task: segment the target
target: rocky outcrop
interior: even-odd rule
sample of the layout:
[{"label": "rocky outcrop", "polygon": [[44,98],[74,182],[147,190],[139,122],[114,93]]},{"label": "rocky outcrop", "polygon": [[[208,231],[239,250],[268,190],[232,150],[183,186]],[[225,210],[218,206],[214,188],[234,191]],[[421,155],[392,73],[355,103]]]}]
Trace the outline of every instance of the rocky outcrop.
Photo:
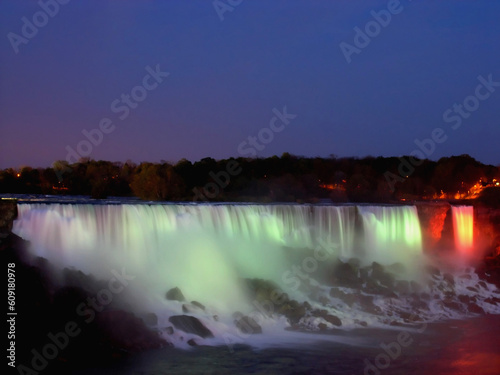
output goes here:
[{"label": "rocky outcrop", "polygon": [[176,287],[167,291],[166,295],[166,299],[169,300],[175,300],[181,302],[185,301],[185,298],[181,290],[177,287]]},{"label": "rocky outcrop", "polygon": [[7,238],[12,230],[13,222],[17,217],[18,213],[17,208],[17,201],[13,199],[0,199],[0,250],[2,249],[3,245],[7,240]]},{"label": "rocky outcrop", "polygon": [[416,204],[422,232],[423,241],[423,245],[426,250],[432,251],[436,249],[442,238],[442,234],[445,226],[445,221],[451,208],[450,204],[446,202],[433,203],[431,202],[417,202]]},{"label": "rocky outcrop", "polygon": [[262,333],[262,328],[252,317],[246,316],[245,316],[241,313],[238,312],[233,315],[235,319],[234,322],[236,326],[242,333],[247,334],[258,334]]},{"label": "rocky outcrop", "polygon": [[11,231],[13,222],[17,217],[18,213],[17,208],[17,201],[14,199],[6,199],[2,198],[0,201],[0,232],[7,233]]},{"label": "rocky outcrop", "polygon": [[[313,310],[310,304],[306,301],[301,303],[288,297],[277,285],[269,281],[258,279],[247,279],[245,280],[249,290],[250,297],[254,306],[259,306],[259,312],[270,316],[272,315],[285,316],[292,327],[299,329],[303,328],[302,323],[303,318],[313,315]],[[341,324],[340,319],[331,315],[331,323],[335,325]],[[242,321],[247,323],[249,321]]]},{"label": "rocky outcrop", "polygon": [[[0,254],[4,264],[15,264],[16,284],[16,300],[15,309],[22,317],[22,324],[16,325],[16,363],[29,366],[33,356],[32,349],[42,352],[44,347],[52,343],[49,334],[59,337],[60,343],[68,340],[67,344],[58,349],[56,357],[47,362],[45,373],[71,373],[71,366],[83,366],[106,362],[144,350],[162,347],[169,344],[154,331],[148,329],[141,319],[130,312],[122,310],[113,302],[106,306],[101,305],[96,297],[102,289],[103,282],[76,270],[56,270],[43,258],[33,258],[27,255],[27,242],[11,233],[4,240]],[[74,335],[70,337],[66,335],[69,322]]]},{"label": "rocky outcrop", "polygon": [[177,316],[172,316],[168,319],[174,326],[174,327],[187,333],[195,334],[203,338],[209,338],[214,337],[212,332],[201,323],[196,317],[185,315],[175,315]]}]

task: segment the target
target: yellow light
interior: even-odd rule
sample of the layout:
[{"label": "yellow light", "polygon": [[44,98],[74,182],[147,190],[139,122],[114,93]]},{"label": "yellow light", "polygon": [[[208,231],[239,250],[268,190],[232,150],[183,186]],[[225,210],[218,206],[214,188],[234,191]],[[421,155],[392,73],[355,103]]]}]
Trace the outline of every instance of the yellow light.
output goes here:
[{"label": "yellow light", "polygon": [[20,177],[20,173],[17,173],[17,177]]}]

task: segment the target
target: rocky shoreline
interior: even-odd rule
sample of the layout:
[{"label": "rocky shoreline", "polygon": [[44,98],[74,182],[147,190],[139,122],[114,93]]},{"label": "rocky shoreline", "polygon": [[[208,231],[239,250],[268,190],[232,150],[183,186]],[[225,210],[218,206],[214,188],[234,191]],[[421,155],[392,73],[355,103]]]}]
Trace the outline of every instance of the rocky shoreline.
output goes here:
[{"label": "rocky shoreline", "polygon": [[[205,310],[205,305],[196,301],[187,302],[179,288],[175,287],[166,292],[165,299],[182,302],[183,315],[174,315],[169,318],[170,325],[163,333],[155,329],[158,319],[154,313],[139,317],[128,310],[119,295],[106,303],[95,303],[96,297],[119,287],[119,283],[111,284],[74,269],[55,270],[45,258],[34,258],[27,251],[28,243],[11,232],[13,222],[18,214],[16,200],[0,200],[0,252],[5,264],[15,264],[16,284],[15,288],[16,300],[15,308],[19,313],[15,335],[15,364],[28,373],[30,369],[39,372],[59,373],[71,368],[105,363],[130,356],[148,350],[171,346],[167,338],[177,330],[196,335],[203,339],[213,337],[213,333],[194,316],[189,315]],[[272,301],[271,315],[284,317],[289,322],[289,329],[298,331],[333,332],[344,324],[341,316],[333,314],[331,309],[346,307],[384,318],[387,325],[405,325],[424,320],[426,314],[432,314],[430,306],[436,303],[443,310],[469,315],[485,314],[481,304],[500,306],[500,293],[492,297],[478,296],[489,288],[481,281],[464,292],[455,285],[472,278],[471,274],[453,275],[432,267],[426,269],[428,287],[435,291],[434,295],[425,292],[422,285],[397,278],[405,272],[401,265],[383,266],[375,262],[367,266],[361,266],[358,259],[352,259],[347,262],[338,261],[324,272],[327,288],[318,288],[314,282],[304,281],[308,296],[316,305],[292,299],[270,281],[258,279],[244,279],[249,299],[265,307]],[[475,270],[481,279],[500,287],[500,258],[492,249]],[[244,334],[260,334],[264,331],[258,321],[250,314],[235,311],[233,324]],[[477,220],[488,230],[492,240],[488,245],[494,249],[496,239],[493,234],[500,233],[495,211],[479,211]],[[392,305],[392,299],[404,300],[411,310]],[[431,223],[433,219],[429,208],[425,208],[428,212],[423,222]],[[368,323],[362,320],[354,320],[355,326],[366,327]],[[197,339],[189,339],[187,345],[198,346]],[[390,306],[382,312],[381,307]],[[440,212],[445,210],[441,204]]]},{"label": "rocky shoreline", "polygon": [[4,266],[11,265],[15,275],[15,303],[12,311],[16,311],[15,322],[15,329],[12,337],[14,358],[12,362],[20,373],[62,373],[74,366],[79,367],[100,364],[134,354],[146,350],[163,347],[169,344],[148,327],[144,322],[133,314],[118,307],[114,301],[105,307],[96,305],[94,312],[90,317],[91,310],[87,308],[86,314],[80,314],[77,307],[103,290],[103,282],[76,270],[65,269],[62,274],[64,280],[56,280],[54,276],[56,272],[45,258],[32,258],[28,252],[28,243],[11,232],[12,222],[17,216],[16,202],[1,200],[0,205],[0,253]]}]

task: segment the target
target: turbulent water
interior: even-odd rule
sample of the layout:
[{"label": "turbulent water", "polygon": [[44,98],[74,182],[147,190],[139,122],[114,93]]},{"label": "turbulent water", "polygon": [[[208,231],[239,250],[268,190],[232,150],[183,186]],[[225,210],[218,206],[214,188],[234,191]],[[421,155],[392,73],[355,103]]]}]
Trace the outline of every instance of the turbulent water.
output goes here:
[{"label": "turbulent water", "polygon": [[[500,306],[495,303],[495,287],[480,280],[471,267],[436,266],[425,255],[422,246],[422,232],[416,206],[357,206],[189,204],[150,205],[144,204],[113,204],[19,203],[19,216],[14,225],[14,232],[32,243],[32,254],[46,258],[59,267],[72,267],[104,279],[111,277],[113,271],[127,272],[133,278],[126,290],[128,307],[142,317],[154,312],[157,318],[151,325],[176,346],[185,347],[189,338],[195,338],[196,342],[211,345],[243,342],[258,345],[267,345],[293,341],[297,336],[306,341],[310,332],[342,328],[386,326],[487,313],[500,313]],[[457,253],[469,252],[473,247],[472,207],[454,207],[452,211]],[[215,335],[211,338],[171,328],[170,316],[185,314],[194,316]],[[262,334],[250,335],[235,324],[235,312],[241,312],[240,316],[250,316],[262,329]],[[165,299],[165,293],[174,286],[179,288],[188,301],[196,301],[204,306]],[[270,284],[279,296],[274,299]]]}]

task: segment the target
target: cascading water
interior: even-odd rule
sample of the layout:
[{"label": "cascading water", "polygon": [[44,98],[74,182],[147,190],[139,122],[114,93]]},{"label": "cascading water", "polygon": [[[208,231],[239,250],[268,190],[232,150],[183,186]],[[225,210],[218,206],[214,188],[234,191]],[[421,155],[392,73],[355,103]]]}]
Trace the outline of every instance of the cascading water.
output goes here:
[{"label": "cascading water", "polygon": [[473,233],[473,227],[474,215],[472,206],[452,206],[452,213],[454,233],[455,246],[462,256],[471,256],[474,250],[473,243],[474,238]]},{"label": "cascading water", "polygon": [[363,222],[365,237],[365,246],[367,253],[367,259],[374,260],[386,264],[397,261],[405,263],[410,262],[415,256],[419,256],[422,252],[422,236],[416,207],[412,206],[361,206],[359,209]]},{"label": "cascading water", "polygon": [[[270,332],[282,332],[285,327],[298,327],[315,330],[340,324],[347,328],[362,325],[391,324],[395,321],[405,321],[407,314],[414,311],[414,293],[439,296],[437,300],[421,302],[428,309],[420,312],[420,319],[432,320],[445,294],[446,277],[438,273],[428,286],[420,285],[418,261],[422,259],[422,238],[417,210],[414,206],[351,206],[184,204],[149,205],[143,204],[58,204],[23,203],[18,205],[19,216],[12,231],[31,242],[32,254],[46,258],[59,267],[72,267],[102,278],[109,277],[110,270],[125,270],[135,278],[129,288],[137,314],[153,312],[159,317],[157,327],[163,335],[170,316],[182,314],[191,308],[177,301],[166,301],[164,292],[178,286],[189,300],[201,303],[207,307],[195,315],[218,337],[242,338],[233,322],[233,313],[238,311],[258,317],[268,337]],[[456,285],[465,294],[486,297],[495,288],[488,285],[476,293],[465,289],[471,283],[477,282],[477,275],[471,274],[466,278],[457,280]],[[270,302],[272,292],[263,296],[266,284],[259,284],[256,279],[268,281],[287,294],[284,302]],[[469,226],[459,218],[471,216],[469,208],[457,207],[455,226]],[[185,333],[169,335],[168,340],[177,343],[191,336]],[[249,296],[248,287],[249,279],[255,293]],[[495,312],[495,308],[486,306],[484,311]],[[394,290],[399,293],[400,299],[394,299]],[[456,313],[445,310],[448,318]],[[265,304],[267,311],[261,314]]]}]

